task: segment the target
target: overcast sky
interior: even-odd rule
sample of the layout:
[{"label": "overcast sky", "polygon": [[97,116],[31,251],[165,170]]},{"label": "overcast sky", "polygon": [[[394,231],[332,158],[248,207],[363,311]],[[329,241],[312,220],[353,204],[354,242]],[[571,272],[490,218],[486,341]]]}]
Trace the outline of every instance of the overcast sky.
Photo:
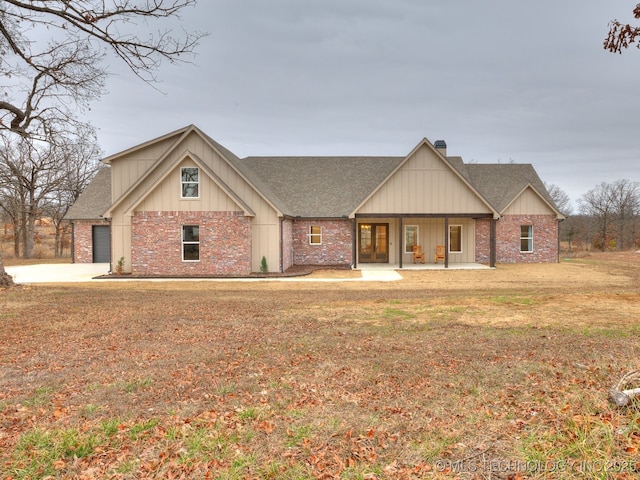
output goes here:
[{"label": "overcast sky", "polygon": [[88,119],[98,128],[101,147],[109,155],[193,123],[240,157],[270,155],[407,155],[423,137],[447,141],[449,155],[459,155],[468,163],[532,163],[544,182],[556,184],[575,200],[598,184],[624,178],[640,182],[640,135],[638,126],[640,53],[635,47],[618,56],[601,48],[611,19],[637,24],[632,15],[636,1],[539,0],[535,1],[491,0],[202,0],[182,16],[184,28],[210,32],[200,45],[193,64],[161,67],[159,93],[112,61],[107,86],[109,93],[93,105]]}]

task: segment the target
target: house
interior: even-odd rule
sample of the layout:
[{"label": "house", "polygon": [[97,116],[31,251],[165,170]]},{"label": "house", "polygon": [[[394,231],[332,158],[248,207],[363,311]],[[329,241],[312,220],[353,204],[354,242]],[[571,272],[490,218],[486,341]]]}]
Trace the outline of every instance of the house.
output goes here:
[{"label": "house", "polygon": [[558,262],[558,224],[563,218],[531,165],[503,164],[465,164],[460,157],[447,156],[445,141],[420,141],[407,156],[393,157],[238,157],[197,128],[191,125],[104,159],[105,165],[66,215],[73,224],[73,262],[121,261],[125,272],[143,276],[243,276],[260,270],[264,258],[270,272],[283,272],[295,265],[357,266],[370,263],[383,263],[399,268],[413,262],[413,245],[421,245],[428,261],[433,263],[436,246],[444,246],[444,267],[457,263]]}]

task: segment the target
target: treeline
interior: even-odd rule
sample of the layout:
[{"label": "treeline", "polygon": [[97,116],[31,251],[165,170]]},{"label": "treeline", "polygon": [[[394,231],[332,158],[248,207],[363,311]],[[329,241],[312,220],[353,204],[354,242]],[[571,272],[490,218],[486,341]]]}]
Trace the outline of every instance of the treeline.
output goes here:
[{"label": "treeline", "polygon": [[10,225],[14,257],[33,258],[35,253],[37,223],[44,219],[50,222],[55,234],[54,251],[56,257],[62,256],[66,237],[69,233],[69,226],[64,220],[64,216],[97,171],[101,152],[97,145],[92,130],[86,130],[72,137],[62,139],[56,143],[39,143],[19,137],[0,134],[0,220],[3,226],[0,234],[7,234],[6,225]]},{"label": "treeline", "polygon": [[603,182],[583,195],[578,201],[578,214],[574,215],[568,214],[567,219],[560,223],[560,239],[564,247],[570,251],[579,250],[619,251],[633,249],[640,249],[640,183],[624,179],[609,183]]}]

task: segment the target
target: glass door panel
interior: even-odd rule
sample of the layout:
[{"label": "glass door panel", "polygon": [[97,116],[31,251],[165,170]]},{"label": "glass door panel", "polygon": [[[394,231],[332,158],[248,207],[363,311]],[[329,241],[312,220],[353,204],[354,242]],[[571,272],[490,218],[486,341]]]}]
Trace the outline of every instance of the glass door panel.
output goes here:
[{"label": "glass door panel", "polygon": [[389,243],[388,236],[389,224],[359,224],[359,234],[358,259],[359,263],[388,263],[389,259],[388,251]]}]

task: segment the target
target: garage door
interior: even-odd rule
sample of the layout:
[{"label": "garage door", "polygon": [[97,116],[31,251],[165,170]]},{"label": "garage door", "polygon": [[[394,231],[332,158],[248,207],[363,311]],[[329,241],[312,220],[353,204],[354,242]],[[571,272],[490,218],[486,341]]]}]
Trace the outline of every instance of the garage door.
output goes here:
[{"label": "garage door", "polygon": [[92,233],[93,237],[93,263],[110,263],[111,259],[110,242],[110,226],[100,226],[94,225]]}]

